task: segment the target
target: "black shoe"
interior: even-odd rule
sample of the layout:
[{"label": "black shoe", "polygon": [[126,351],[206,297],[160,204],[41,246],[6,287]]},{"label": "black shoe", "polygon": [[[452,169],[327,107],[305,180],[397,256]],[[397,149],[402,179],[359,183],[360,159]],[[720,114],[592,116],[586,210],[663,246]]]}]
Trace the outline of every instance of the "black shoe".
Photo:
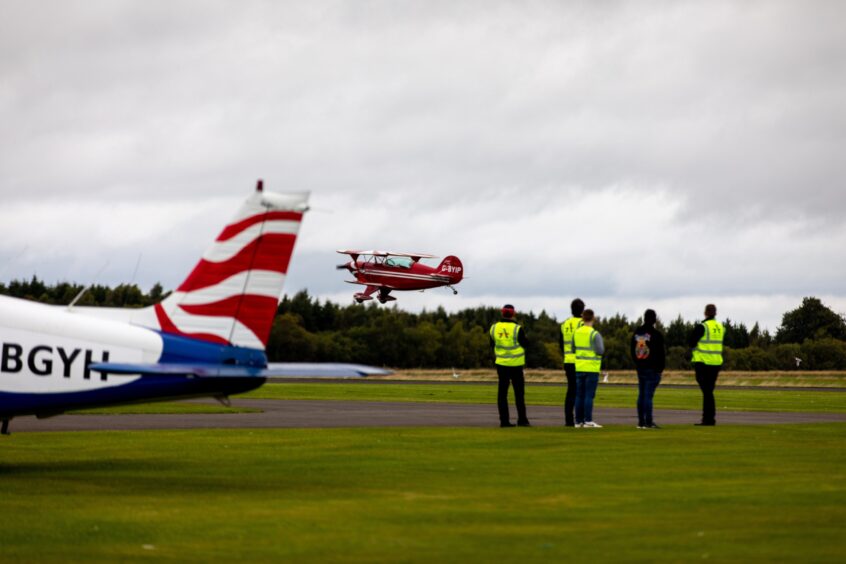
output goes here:
[{"label": "black shoe", "polygon": [[529,421],[528,420],[526,421],[519,422],[518,421],[517,426],[522,427],[531,427],[531,425]]},{"label": "black shoe", "polygon": [[506,423],[501,423],[500,426],[502,428],[512,427],[516,427],[516,425],[512,423],[508,422]]},{"label": "black shoe", "polygon": [[695,426],[715,426],[715,422],[698,422],[700,423],[695,423]]},{"label": "black shoe", "polygon": [[575,423],[573,422],[568,422],[570,423],[565,423],[565,427],[575,427]]}]

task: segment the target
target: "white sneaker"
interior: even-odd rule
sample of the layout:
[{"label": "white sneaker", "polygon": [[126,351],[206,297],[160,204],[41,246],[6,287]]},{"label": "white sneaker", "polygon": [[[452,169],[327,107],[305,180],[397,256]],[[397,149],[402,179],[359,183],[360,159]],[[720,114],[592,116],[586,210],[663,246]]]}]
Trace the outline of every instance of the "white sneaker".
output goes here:
[{"label": "white sneaker", "polygon": [[584,427],[589,428],[602,428],[602,425],[599,424],[592,421],[588,421],[583,424]]},{"label": "white sneaker", "polygon": [[585,427],[585,425],[584,423],[578,423],[575,425],[577,428],[581,428]]}]

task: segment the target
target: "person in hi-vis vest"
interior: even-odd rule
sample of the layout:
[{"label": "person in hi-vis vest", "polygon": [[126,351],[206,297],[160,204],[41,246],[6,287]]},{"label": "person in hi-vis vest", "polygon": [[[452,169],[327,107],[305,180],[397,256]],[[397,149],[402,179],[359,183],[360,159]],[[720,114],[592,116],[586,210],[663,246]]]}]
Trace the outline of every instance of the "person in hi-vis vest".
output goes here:
[{"label": "person in hi-vis vest", "polygon": [[502,319],[492,325],[489,331],[491,343],[495,357],[495,361],[498,377],[498,390],[497,403],[501,427],[515,427],[510,421],[509,410],[507,400],[509,384],[513,385],[518,417],[517,426],[530,426],[526,411],[524,392],[525,388],[523,369],[525,362],[525,348],[528,342],[523,328],[515,322],[515,310],[512,305],[507,304],[501,309]]},{"label": "person in hi-vis vest", "polygon": [[576,427],[591,428],[600,428],[603,427],[593,421],[593,403],[598,384],[602,357],[605,351],[604,343],[601,335],[593,327],[595,319],[593,310],[585,309],[582,315],[583,325],[574,332],[572,349],[575,354],[576,384],[575,420]]},{"label": "person in hi-vis vest", "polygon": [[695,425],[712,426],[716,424],[716,410],[714,394],[715,385],[723,362],[723,343],[725,331],[724,326],[715,319],[717,312],[715,304],[709,304],[704,308],[705,320],[696,326],[687,343],[693,348],[692,359],[696,380],[702,392],[703,398],[702,421]]},{"label": "person in hi-vis vest", "polygon": [[565,426],[571,427],[575,426],[574,412],[576,392],[576,381],[575,354],[572,349],[572,341],[574,333],[583,324],[581,316],[585,308],[585,303],[581,299],[577,298],[571,302],[571,310],[572,316],[560,325],[561,332],[559,336],[559,343],[562,351],[564,368],[567,386],[564,406]]}]

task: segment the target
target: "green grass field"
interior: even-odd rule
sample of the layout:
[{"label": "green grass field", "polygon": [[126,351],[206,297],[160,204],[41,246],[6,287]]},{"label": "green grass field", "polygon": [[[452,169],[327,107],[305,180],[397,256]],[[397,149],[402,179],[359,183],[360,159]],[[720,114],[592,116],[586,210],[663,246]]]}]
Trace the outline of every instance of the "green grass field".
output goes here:
[{"label": "green grass field", "polygon": [[543,562],[579,559],[589,562],[767,561],[790,562],[834,562],[846,559],[846,448],[846,424],[708,428],[671,427],[655,433],[612,427],[596,433],[559,429],[321,429],[59,433],[21,433],[0,440],[0,558],[3,562],[226,561],[345,562]]},{"label": "green grass field", "polygon": [[[273,383],[238,397],[273,399],[447,402],[454,403],[495,403],[496,388],[489,384],[445,384],[317,383]],[[745,411],[834,412],[846,414],[846,393],[840,392],[793,390],[723,389],[718,388],[715,394],[718,409]],[[656,409],[701,409],[701,394],[698,388],[659,388],[654,399]],[[596,407],[635,407],[638,389],[631,386],[599,385],[596,398]],[[526,400],[529,405],[563,405],[565,386],[527,385]]]}]

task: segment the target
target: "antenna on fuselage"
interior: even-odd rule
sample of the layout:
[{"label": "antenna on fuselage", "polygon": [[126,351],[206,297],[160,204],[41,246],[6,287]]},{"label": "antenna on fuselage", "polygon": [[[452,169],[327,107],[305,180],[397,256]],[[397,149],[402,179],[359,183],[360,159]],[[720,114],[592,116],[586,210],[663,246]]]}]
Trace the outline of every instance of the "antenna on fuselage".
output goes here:
[{"label": "antenna on fuselage", "polygon": [[131,280],[129,284],[130,286],[134,284],[137,276],[142,259],[143,255],[143,253],[139,253],[135,266]]},{"label": "antenna on fuselage", "polygon": [[94,284],[103,272],[109,265],[108,259],[100,270],[96,275],[93,280],[78,293],[67,307],[68,311],[71,311],[74,306],[83,296]]}]

